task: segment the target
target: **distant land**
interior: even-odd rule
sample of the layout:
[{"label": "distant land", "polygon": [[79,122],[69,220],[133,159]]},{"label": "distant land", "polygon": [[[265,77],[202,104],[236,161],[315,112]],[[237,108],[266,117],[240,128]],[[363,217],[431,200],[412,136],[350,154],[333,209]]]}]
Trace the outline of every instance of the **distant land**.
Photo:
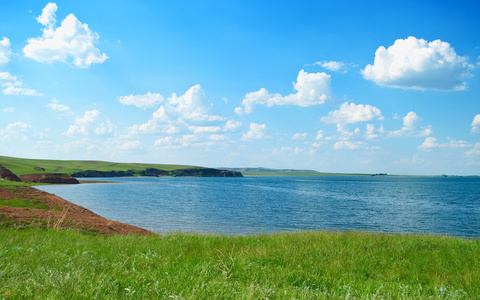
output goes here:
[{"label": "distant land", "polygon": [[258,167],[252,168],[219,168],[224,169],[241,172],[245,176],[383,176],[388,175],[385,173],[372,174],[356,173],[328,173],[320,172],[313,170],[308,170],[286,169],[277,169]]},{"label": "distant land", "polygon": [[[29,159],[0,156],[0,164],[13,173],[21,178],[35,178],[36,181],[39,178],[52,177],[64,174],[74,177],[104,177],[149,176],[153,177],[166,176],[213,177],[243,177],[240,172],[229,170],[222,170],[197,166],[181,165],[154,164],[136,163],[119,163],[103,161],[83,160],[57,160]],[[34,176],[32,175],[43,175],[41,176]]]}]

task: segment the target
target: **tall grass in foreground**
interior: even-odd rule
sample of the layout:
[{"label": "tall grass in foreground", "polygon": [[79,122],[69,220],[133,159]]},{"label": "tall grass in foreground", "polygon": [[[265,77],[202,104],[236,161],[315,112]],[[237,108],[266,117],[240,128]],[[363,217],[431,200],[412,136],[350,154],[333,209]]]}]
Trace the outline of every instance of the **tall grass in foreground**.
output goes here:
[{"label": "tall grass in foreground", "polygon": [[437,236],[378,234],[359,232],[309,232],[243,236],[222,236],[187,234],[171,234],[164,236],[93,236],[74,231],[60,231],[33,229],[19,230],[0,228],[0,298],[25,299],[63,299],[68,298],[135,299],[250,299],[267,298],[271,299],[374,298],[392,299],[405,298],[476,298],[480,293],[480,241]]}]

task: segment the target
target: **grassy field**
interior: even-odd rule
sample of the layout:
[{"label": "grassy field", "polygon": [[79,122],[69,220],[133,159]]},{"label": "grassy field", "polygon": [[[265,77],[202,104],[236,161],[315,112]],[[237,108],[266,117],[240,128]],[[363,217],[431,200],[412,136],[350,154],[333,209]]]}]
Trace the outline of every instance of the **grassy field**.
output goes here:
[{"label": "grassy field", "polygon": [[437,236],[378,234],[359,232],[307,232],[244,236],[222,236],[181,233],[162,236],[99,236],[70,231],[0,228],[0,296],[9,299],[95,299],[295,299],[462,299],[477,298],[480,292],[480,241]]},{"label": "grassy field", "polygon": [[100,161],[72,160],[52,160],[30,159],[14,158],[12,157],[0,156],[0,164],[10,170],[18,176],[27,174],[48,173],[62,173],[71,174],[77,172],[86,170],[109,171],[122,171],[133,170],[138,172],[146,169],[147,168],[154,168],[169,171],[176,169],[187,168],[192,168],[196,166],[176,165],[154,164],[130,163],[119,163]]}]

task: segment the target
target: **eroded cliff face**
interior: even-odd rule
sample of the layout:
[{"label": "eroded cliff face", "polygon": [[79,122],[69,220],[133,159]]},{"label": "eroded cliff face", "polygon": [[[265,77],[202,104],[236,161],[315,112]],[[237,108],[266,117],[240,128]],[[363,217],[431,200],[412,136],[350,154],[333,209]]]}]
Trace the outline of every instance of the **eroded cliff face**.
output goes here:
[{"label": "eroded cliff face", "polygon": [[22,179],[20,178],[8,169],[4,167],[4,166],[0,164],[0,179],[12,181],[18,182],[22,182]]},{"label": "eroded cliff face", "polygon": [[88,170],[76,172],[70,175],[77,178],[84,177],[120,177],[143,176],[158,177],[165,176],[188,177],[243,177],[242,173],[237,171],[223,170],[208,168],[196,168],[176,169],[172,171],[167,171],[159,169],[153,168],[147,168],[146,170],[140,171],[131,170],[125,171],[106,171]]},{"label": "eroded cliff face", "polygon": [[174,176],[179,176],[200,177],[243,177],[242,173],[237,171],[223,170],[208,168],[195,168],[191,169],[178,169],[171,171],[173,177]]},{"label": "eroded cliff face", "polygon": [[61,173],[45,173],[43,174],[35,174],[23,175],[22,174],[21,179],[26,182],[37,183],[41,183],[62,184],[77,184],[80,182],[75,178],[74,178],[67,174]]}]

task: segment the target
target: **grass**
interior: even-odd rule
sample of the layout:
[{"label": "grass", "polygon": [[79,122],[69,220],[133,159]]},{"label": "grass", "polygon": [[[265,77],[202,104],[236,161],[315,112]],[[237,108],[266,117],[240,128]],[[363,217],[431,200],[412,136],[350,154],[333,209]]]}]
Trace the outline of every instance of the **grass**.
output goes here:
[{"label": "grass", "polygon": [[480,287],[480,241],[438,236],[379,234],[360,232],[308,232],[242,236],[225,236],[178,233],[161,236],[106,236],[86,235],[76,231],[64,231],[0,228],[0,296],[9,299],[62,299],[66,298],[137,299],[380,299],[465,299],[479,297]]},{"label": "grass", "polygon": [[122,171],[133,170],[137,172],[143,171],[147,168],[155,168],[167,171],[171,171],[175,169],[188,168],[194,168],[195,166],[178,165],[156,164],[130,163],[118,163],[102,161],[70,160],[52,160],[28,159],[0,156],[0,164],[7,168],[18,176],[29,174],[46,173],[61,173],[72,174],[76,172],[88,170],[107,171]]},{"label": "grass", "polygon": [[49,210],[49,206],[43,203],[42,203],[37,199],[10,199],[8,200],[4,200],[0,201],[0,206],[3,207],[13,207],[28,208],[36,209]]}]

